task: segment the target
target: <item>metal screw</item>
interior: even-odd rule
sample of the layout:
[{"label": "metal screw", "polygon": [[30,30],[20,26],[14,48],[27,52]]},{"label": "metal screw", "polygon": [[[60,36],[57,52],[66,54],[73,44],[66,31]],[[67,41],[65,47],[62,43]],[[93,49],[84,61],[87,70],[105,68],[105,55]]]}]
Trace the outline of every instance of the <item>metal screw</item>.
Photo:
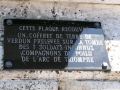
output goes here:
[{"label": "metal screw", "polygon": [[12,62],[9,61],[5,63],[5,65],[7,68],[11,68],[12,66]]},{"label": "metal screw", "polygon": [[7,20],[6,23],[8,25],[12,25],[13,24],[12,20]]},{"label": "metal screw", "polygon": [[100,26],[100,24],[99,23],[95,23],[94,26],[94,27],[99,28]]},{"label": "metal screw", "polygon": [[103,62],[102,65],[102,69],[107,69],[108,65],[107,62]]}]

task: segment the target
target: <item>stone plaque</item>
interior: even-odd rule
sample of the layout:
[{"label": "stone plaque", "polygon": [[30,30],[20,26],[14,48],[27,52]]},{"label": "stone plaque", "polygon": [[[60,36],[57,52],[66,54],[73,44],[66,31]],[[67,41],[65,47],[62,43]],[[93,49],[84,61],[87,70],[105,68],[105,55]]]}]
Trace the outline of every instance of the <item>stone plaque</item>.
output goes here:
[{"label": "stone plaque", "polygon": [[102,31],[100,22],[93,22],[73,21],[66,21],[46,20],[37,20],[17,19],[5,19],[4,22],[4,69],[50,69],[71,70],[110,70],[110,66],[109,61],[107,54],[107,52],[105,46],[103,33]]}]

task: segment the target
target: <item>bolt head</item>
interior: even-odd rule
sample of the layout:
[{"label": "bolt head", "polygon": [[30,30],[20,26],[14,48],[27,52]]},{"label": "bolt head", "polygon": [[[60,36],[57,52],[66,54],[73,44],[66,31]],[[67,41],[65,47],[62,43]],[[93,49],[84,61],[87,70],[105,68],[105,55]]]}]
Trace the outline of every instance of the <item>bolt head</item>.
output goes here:
[{"label": "bolt head", "polygon": [[12,62],[11,61],[7,61],[5,64],[5,67],[10,68],[12,67]]},{"label": "bolt head", "polygon": [[99,28],[100,28],[100,24],[98,23],[96,23],[95,22],[94,27]]},{"label": "bolt head", "polygon": [[102,69],[107,69],[108,65],[107,62],[103,62],[102,65]]},{"label": "bolt head", "polygon": [[8,25],[12,25],[13,24],[12,20],[7,20],[6,23]]}]

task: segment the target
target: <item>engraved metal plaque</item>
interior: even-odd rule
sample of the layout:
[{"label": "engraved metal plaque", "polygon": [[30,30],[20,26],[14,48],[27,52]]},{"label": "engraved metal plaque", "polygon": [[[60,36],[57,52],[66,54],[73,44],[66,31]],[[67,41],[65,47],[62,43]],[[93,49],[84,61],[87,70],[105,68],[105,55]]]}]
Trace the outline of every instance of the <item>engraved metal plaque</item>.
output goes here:
[{"label": "engraved metal plaque", "polygon": [[107,54],[107,52],[105,46],[103,33],[102,31],[100,22],[93,22],[73,21],[65,21],[45,20],[37,20],[17,19],[5,19],[4,22],[4,69],[50,69],[71,70],[110,70],[110,66],[109,61]]}]

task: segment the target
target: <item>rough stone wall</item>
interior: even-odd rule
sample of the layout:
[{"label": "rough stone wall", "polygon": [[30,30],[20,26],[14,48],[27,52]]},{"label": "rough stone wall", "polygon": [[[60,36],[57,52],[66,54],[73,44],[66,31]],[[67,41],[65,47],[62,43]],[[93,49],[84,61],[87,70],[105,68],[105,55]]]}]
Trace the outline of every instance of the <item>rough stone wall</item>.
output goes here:
[{"label": "rough stone wall", "polygon": [[[12,89],[25,90],[74,90],[120,90],[120,37],[120,5],[119,7],[120,1],[118,0],[107,0],[103,1],[97,0],[92,0],[84,2],[84,0],[66,0],[68,1],[62,0],[0,0],[0,39],[1,43],[0,50],[0,90],[8,90]],[[64,71],[57,71],[59,70],[54,71],[30,70],[3,70],[3,48],[2,44],[3,38],[4,33],[3,20],[9,18],[30,19],[37,19],[58,20],[65,20],[86,21],[97,21],[101,22],[103,31],[104,33],[105,41],[109,59],[111,66],[112,70],[108,72],[98,71],[70,71],[72,72]],[[36,83],[38,84],[33,84]]]}]

